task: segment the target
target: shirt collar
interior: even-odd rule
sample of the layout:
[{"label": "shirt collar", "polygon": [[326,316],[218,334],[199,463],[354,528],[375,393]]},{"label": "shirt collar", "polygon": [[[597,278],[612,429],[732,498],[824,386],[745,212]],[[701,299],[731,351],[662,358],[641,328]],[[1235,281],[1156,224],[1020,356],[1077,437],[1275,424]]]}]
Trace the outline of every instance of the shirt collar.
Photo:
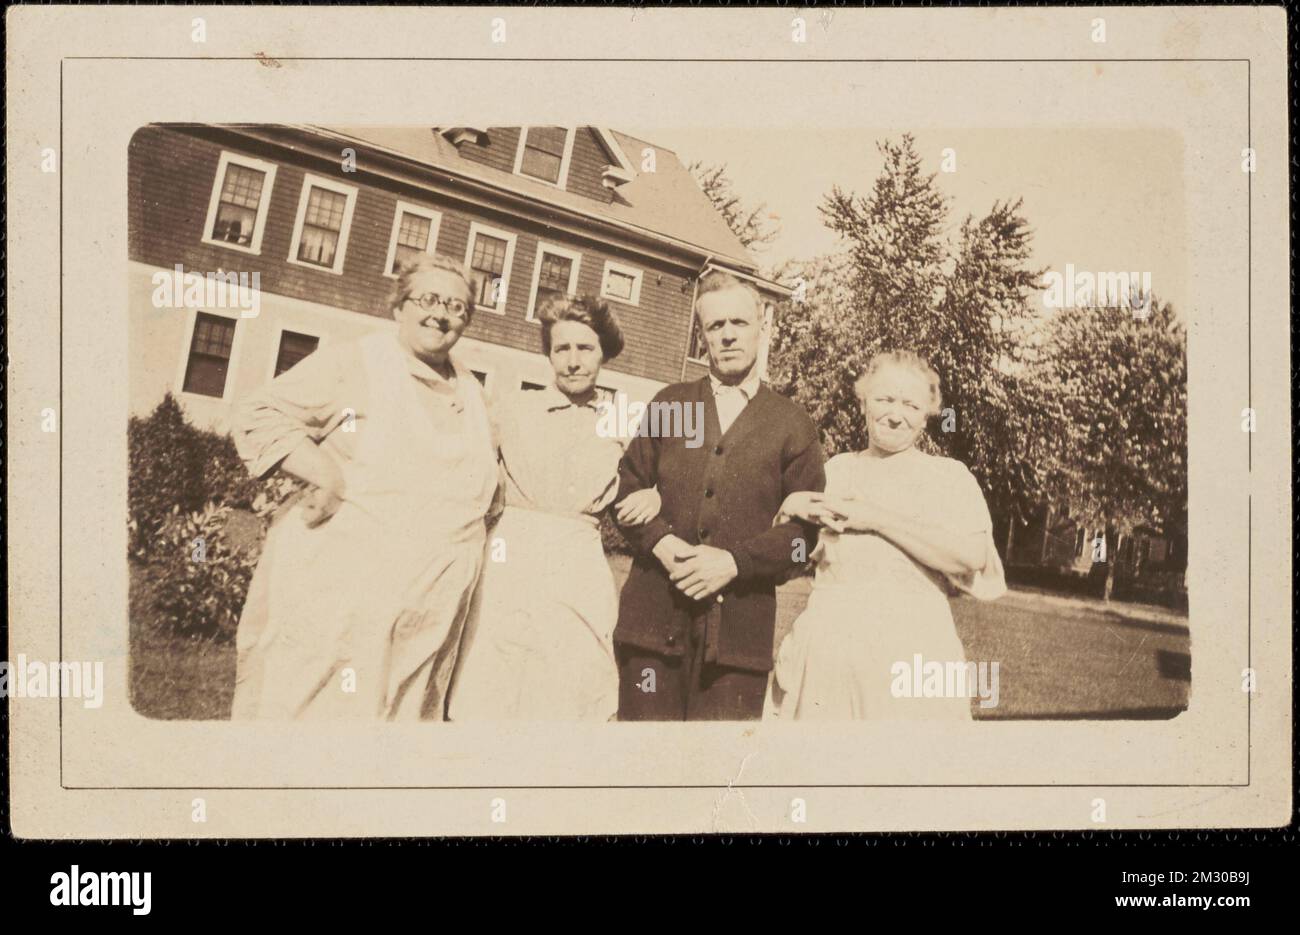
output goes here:
[{"label": "shirt collar", "polygon": [[[739,389],[748,402],[752,400],[758,391],[761,381],[758,368],[754,366],[744,381],[734,388]],[[709,377],[711,387],[715,397],[722,391],[732,388],[720,381],[711,371]]]},{"label": "shirt collar", "polygon": [[[576,407],[576,404],[552,382],[543,390],[538,393],[543,396],[543,404],[546,411],[554,411],[570,407]],[[581,405],[599,412],[598,406],[601,394],[597,392],[590,401]]]},{"label": "shirt collar", "polygon": [[[409,374],[424,381],[433,383],[450,384],[449,380],[432,367],[414,355],[410,350],[403,346],[403,357],[406,362]],[[452,368],[453,376],[456,372],[454,364],[449,356],[448,365]]]}]

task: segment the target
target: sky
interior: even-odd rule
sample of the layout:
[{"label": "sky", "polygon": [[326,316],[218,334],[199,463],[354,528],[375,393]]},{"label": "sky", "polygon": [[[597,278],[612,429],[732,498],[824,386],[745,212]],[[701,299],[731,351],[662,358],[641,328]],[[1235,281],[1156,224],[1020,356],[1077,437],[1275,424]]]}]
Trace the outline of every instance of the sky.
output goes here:
[{"label": "sky", "polygon": [[[1068,263],[1076,270],[1150,272],[1153,293],[1186,314],[1186,242],[1182,144],[1179,134],[1167,130],[1091,129],[974,129],[912,131],[926,172],[938,172],[938,188],[950,198],[949,228],[955,232],[968,212],[982,217],[997,200],[1024,198],[1022,211],[1033,231],[1034,265],[1064,272]],[[747,204],[765,203],[781,224],[781,235],[766,252],[755,254],[762,266],[773,266],[785,259],[803,259],[834,250],[837,236],[823,225],[817,208],[833,186],[867,195],[883,164],[875,141],[900,138],[907,129],[637,129],[631,131],[635,136],[674,151],[684,163],[725,164],[735,190]],[[956,150],[956,172],[939,172],[946,148]]]}]

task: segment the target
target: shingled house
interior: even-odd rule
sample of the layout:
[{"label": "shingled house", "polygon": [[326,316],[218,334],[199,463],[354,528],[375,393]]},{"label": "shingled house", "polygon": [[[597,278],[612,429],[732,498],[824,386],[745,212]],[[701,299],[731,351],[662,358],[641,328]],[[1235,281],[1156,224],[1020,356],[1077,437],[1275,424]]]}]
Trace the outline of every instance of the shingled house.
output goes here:
[{"label": "shingled house", "polygon": [[[131,140],[129,158],[131,413],[148,412],[170,389],[195,423],[223,430],[232,401],[297,362],[324,342],[347,339],[393,323],[386,305],[396,261],[414,251],[442,252],[463,260],[480,275],[478,310],[457,351],[488,389],[540,387],[551,373],[542,355],[536,313],[544,298],[559,293],[597,294],[616,307],[624,327],[627,349],[602,372],[601,385],[644,401],[664,384],[704,374],[703,351],[691,316],[694,288],[703,271],[720,267],[753,281],[772,308],[790,290],[758,276],[755,263],[674,153],[618,131],[594,127],[471,128],[461,127],[354,128],[286,125],[166,125],[144,126]],[[256,315],[224,303],[159,303],[158,283],[182,274],[238,276],[257,287]]]}]

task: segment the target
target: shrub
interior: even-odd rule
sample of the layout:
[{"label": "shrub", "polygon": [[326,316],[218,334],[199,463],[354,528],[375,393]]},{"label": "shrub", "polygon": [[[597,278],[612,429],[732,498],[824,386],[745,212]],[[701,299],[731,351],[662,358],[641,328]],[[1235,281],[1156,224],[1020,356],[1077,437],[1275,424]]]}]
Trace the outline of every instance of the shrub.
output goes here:
[{"label": "shrub", "polygon": [[[188,422],[176,400],[169,393],[148,417],[130,419],[128,431],[129,463],[129,547],[158,623],[180,634],[228,638],[233,635],[261,547],[267,518],[303,486],[297,479],[275,472],[263,480],[249,475],[229,436],[195,427]],[[202,561],[195,557],[202,539]]]},{"label": "shrub", "polygon": [[239,457],[233,441],[228,435],[204,432],[199,444],[203,459],[207,499],[223,505],[251,510],[254,502],[269,482],[253,477]]},{"label": "shrub", "polygon": [[163,523],[174,514],[199,509],[207,499],[204,475],[204,455],[198,430],[188,423],[174,397],[169,392],[148,418],[131,417],[128,426],[128,466],[129,550],[134,557],[144,558],[151,541]]},{"label": "shrub", "polygon": [[151,561],[147,568],[155,596],[154,607],[157,622],[177,634],[230,640],[234,636],[260,549],[261,537],[250,547],[241,548],[227,538],[226,532],[234,514],[231,507],[208,502],[200,511],[173,514],[157,532]]}]

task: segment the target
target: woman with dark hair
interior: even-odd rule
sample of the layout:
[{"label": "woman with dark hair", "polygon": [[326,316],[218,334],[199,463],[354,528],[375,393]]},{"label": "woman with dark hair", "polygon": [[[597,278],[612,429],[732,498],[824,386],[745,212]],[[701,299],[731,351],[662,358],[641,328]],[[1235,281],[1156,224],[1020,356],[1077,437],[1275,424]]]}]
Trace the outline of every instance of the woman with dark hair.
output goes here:
[{"label": "woman with dark hair", "polygon": [[[540,312],[542,350],[554,370],[554,382],[543,390],[515,392],[493,406],[499,444],[503,513],[489,537],[485,568],[467,626],[450,692],[449,718],[455,721],[520,719],[606,721],[616,714],[618,699],[618,677],[611,637],[617,616],[617,597],[598,529],[598,518],[617,495],[621,440],[601,435],[597,380],[601,366],[622,351],[623,337],[615,315],[604,303],[588,298],[553,298]],[[649,520],[657,510],[638,510]]]}]

